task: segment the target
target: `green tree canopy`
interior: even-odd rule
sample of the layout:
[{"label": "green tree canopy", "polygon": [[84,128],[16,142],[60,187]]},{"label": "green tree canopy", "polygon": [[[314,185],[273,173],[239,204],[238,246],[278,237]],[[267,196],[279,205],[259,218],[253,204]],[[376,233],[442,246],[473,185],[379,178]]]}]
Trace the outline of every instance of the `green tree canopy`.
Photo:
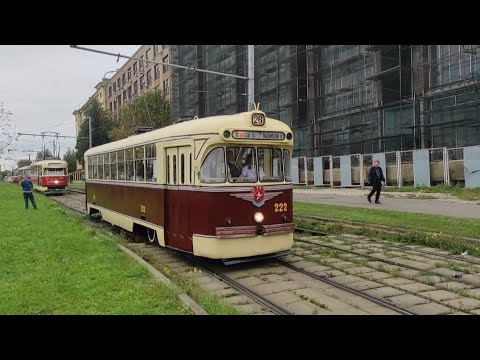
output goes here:
[{"label": "green tree canopy", "polygon": [[66,152],[63,157],[63,160],[67,162],[68,166],[68,172],[72,172],[76,171],[77,165],[76,163],[77,159],[76,155],[75,150],[68,148]]},{"label": "green tree canopy", "polygon": [[153,127],[153,129],[161,128],[171,124],[170,113],[170,106],[162,91],[150,91],[137,97],[119,110],[117,122],[115,128],[110,131],[111,140],[119,140],[135,134],[135,126],[144,126]]},{"label": "green tree canopy", "polygon": [[22,159],[17,162],[17,168],[18,168],[30,165],[31,161],[30,161],[27,159]]},{"label": "green tree canopy", "polygon": [[[92,121],[92,147],[98,146],[109,142],[112,140],[109,133],[112,129],[112,122],[109,114],[102,108],[100,103],[95,99],[91,99],[85,111],[86,118],[91,117]],[[84,154],[89,148],[89,123],[86,119],[81,125],[75,148],[76,150],[76,159],[84,166]]]},{"label": "green tree canopy", "polygon": [[49,149],[47,148],[43,151],[37,152],[36,158],[37,162],[39,160],[50,158],[54,156],[53,155]]}]

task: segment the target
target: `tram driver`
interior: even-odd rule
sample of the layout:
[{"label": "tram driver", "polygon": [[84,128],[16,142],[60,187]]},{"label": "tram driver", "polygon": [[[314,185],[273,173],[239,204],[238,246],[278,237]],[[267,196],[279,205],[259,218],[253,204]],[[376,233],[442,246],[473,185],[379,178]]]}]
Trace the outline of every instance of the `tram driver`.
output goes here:
[{"label": "tram driver", "polygon": [[256,182],[257,176],[256,174],[255,167],[253,164],[253,154],[248,154],[245,160],[245,164],[242,169],[241,178],[243,182]]}]

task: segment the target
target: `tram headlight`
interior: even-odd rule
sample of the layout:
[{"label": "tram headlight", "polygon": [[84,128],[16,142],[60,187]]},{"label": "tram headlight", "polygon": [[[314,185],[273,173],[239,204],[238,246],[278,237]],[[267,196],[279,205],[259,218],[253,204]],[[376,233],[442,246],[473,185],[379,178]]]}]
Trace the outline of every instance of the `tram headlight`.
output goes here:
[{"label": "tram headlight", "polygon": [[258,212],[254,214],[254,220],[258,223],[262,223],[264,219],[264,215],[260,212]]}]

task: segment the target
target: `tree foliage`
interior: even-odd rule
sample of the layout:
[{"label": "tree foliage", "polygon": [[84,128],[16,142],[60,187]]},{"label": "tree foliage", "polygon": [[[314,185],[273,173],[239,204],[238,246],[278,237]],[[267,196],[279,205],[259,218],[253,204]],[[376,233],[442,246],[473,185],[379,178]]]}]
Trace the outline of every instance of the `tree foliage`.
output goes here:
[{"label": "tree foliage", "polygon": [[162,91],[150,91],[139,96],[122,107],[118,112],[118,117],[115,122],[115,127],[110,132],[111,140],[119,140],[135,134],[135,126],[150,126],[156,129],[164,127],[171,124],[169,104]]},{"label": "tree foliage", "polygon": [[31,161],[30,161],[27,159],[22,159],[17,162],[17,168],[18,168],[30,165]]},{"label": "tree foliage", "polygon": [[75,152],[76,151],[69,148],[68,148],[66,152],[63,157],[63,160],[67,162],[68,166],[68,172],[72,172],[76,171],[77,165],[77,157]]},{"label": "tree foliage", "polygon": [[37,162],[39,160],[50,158],[54,156],[53,155],[51,152],[48,148],[45,148],[45,151],[41,151],[37,152],[36,158]]},{"label": "tree foliage", "polygon": [[[91,99],[87,106],[85,113],[85,118],[91,117],[92,127],[92,147],[98,146],[109,142],[112,140],[109,133],[112,129],[112,121],[109,114],[101,106],[97,99]],[[89,148],[89,121],[85,120],[81,125],[75,148],[76,150],[76,159],[84,166],[84,154]]]}]

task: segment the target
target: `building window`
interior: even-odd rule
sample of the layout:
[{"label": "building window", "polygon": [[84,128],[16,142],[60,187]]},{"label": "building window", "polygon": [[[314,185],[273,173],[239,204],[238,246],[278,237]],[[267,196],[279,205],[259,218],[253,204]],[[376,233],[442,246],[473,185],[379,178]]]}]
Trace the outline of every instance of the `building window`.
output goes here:
[{"label": "building window", "polygon": [[132,86],[129,86],[128,89],[128,97],[131,98],[132,98]]},{"label": "building window", "polygon": [[134,95],[136,96],[138,93],[138,81],[135,81],[134,84]]},{"label": "building window", "polygon": [[147,87],[148,87],[152,84],[153,80],[152,77],[152,73],[151,75],[152,71],[150,70],[148,70],[147,73]]},{"label": "building window", "polygon": [[116,83],[114,83],[113,86],[113,93],[116,94]]},{"label": "building window", "polygon": [[143,55],[139,58],[141,58],[140,63],[140,70],[143,70],[144,68],[144,66]]},{"label": "building window", "polygon": [[[169,61],[169,57],[167,54],[164,58],[163,56],[162,62],[165,63],[167,63],[168,65]],[[165,73],[167,71],[168,67],[169,66],[163,65],[163,72]]]},{"label": "building window", "polygon": [[143,74],[140,78],[140,91],[142,91],[144,87],[144,78]]},{"label": "building window", "polygon": [[126,73],[122,74],[122,83],[125,83],[126,81],[126,74],[124,74]]},{"label": "building window", "polygon": [[123,102],[125,103],[127,100],[127,91],[125,91],[127,90],[123,91]]},{"label": "building window", "polygon": [[129,69],[128,67],[127,74],[127,78],[129,82],[131,79],[131,70],[132,72],[131,66]]},{"label": "building window", "polygon": [[110,105],[110,112],[114,111],[113,110],[113,105],[111,101],[109,105]]},{"label": "building window", "polygon": [[155,45],[155,52],[156,54],[160,53],[161,50],[163,46],[161,45]]},{"label": "building window", "polygon": [[115,99],[113,103],[113,109],[116,110],[117,106],[117,100]]},{"label": "building window", "polygon": [[160,91],[160,85],[159,85],[155,87],[155,91]]},{"label": "building window", "polygon": [[122,104],[121,95],[118,95],[117,100],[118,106],[119,108]]},{"label": "building window", "polygon": [[154,76],[155,80],[159,79],[160,77],[160,69],[159,64],[156,64],[154,68]]},{"label": "building window", "polygon": [[110,86],[109,89],[109,97],[113,96],[112,95],[112,86]]},{"label": "building window", "polygon": [[145,58],[147,59],[145,60],[150,60],[151,49],[148,49],[146,52]]},{"label": "building window", "polygon": [[121,86],[121,81],[120,77],[117,81],[117,86],[120,90]]},{"label": "building window", "polygon": [[163,91],[165,95],[168,95],[170,90],[170,79],[166,79],[168,80],[163,81]]},{"label": "building window", "polygon": [[[133,65],[133,71],[136,73],[138,69],[138,64],[136,61]],[[135,74],[134,74],[135,76],[137,75]]]},{"label": "building window", "polygon": [[161,48],[162,50],[166,48],[166,45],[161,45]]}]

